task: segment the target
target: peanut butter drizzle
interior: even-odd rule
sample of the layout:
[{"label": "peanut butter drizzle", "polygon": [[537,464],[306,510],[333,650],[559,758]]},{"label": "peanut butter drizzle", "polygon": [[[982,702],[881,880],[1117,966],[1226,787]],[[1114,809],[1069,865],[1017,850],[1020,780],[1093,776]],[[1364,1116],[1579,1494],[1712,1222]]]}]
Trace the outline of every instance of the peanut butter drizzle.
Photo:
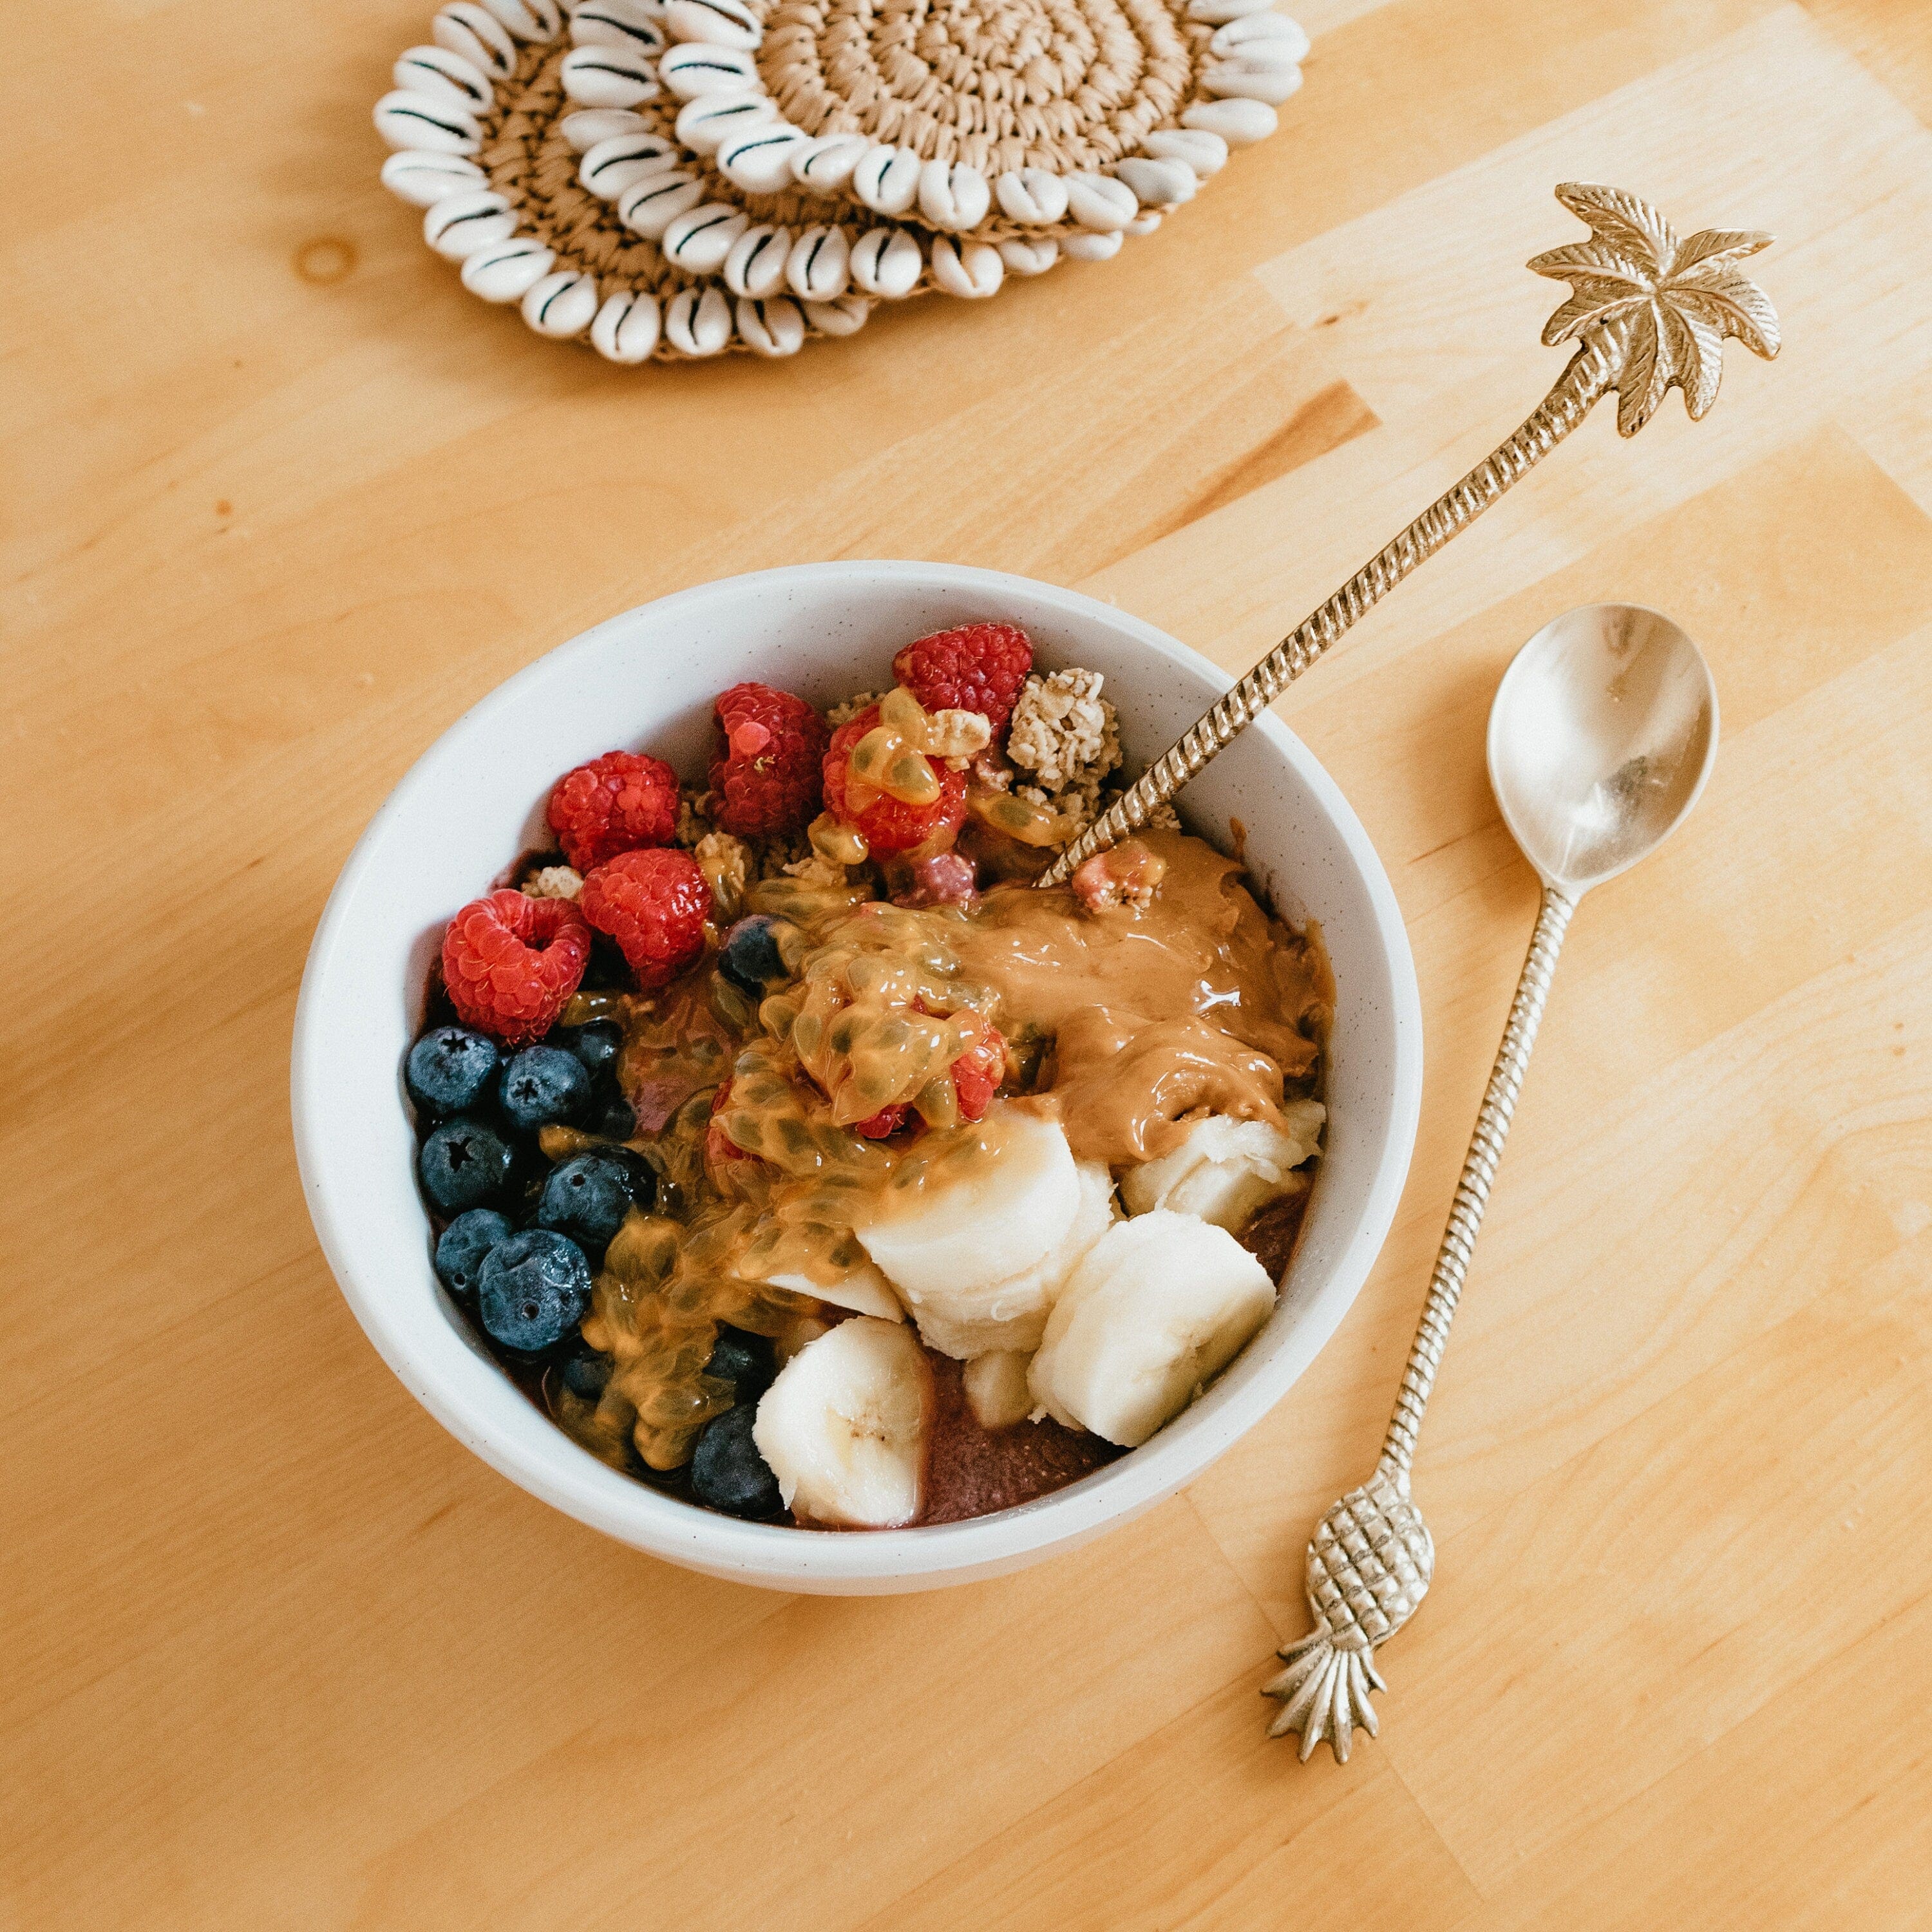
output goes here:
[{"label": "peanut butter drizzle", "polygon": [[[704,1422],[729,1404],[729,1391],[701,1373],[720,1322],[776,1335],[815,1306],[810,1298],[763,1285],[782,1274],[830,1286],[862,1258],[853,1225],[886,1192],[918,1190],[998,1144],[997,1116],[982,1129],[961,1123],[947,1068],[976,1028],[990,1018],[1009,1042],[1010,1091],[1031,1092],[1061,1116],[1076,1157],[1119,1167],[1168,1152],[1183,1136],[1179,1120],[1204,1111],[1279,1122],[1286,1082],[1310,1090],[1334,992],[1317,937],[1298,938],[1268,916],[1238,878],[1239,866],[1193,837],[1158,832],[1142,836],[1166,868],[1152,904],[1088,910],[1071,890],[995,884],[974,908],[902,908],[812,880],[778,878],[752,886],[746,907],[788,921],[783,954],[797,975],[755,1008],[704,964],[650,998],[583,996],[565,1016],[572,1023],[607,1012],[626,1026],[622,1080],[640,1120],[634,1145],[660,1173],[658,1214],[633,1214],[608,1255],[584,1335],[615,1361],[608,1388],[594,1411],[558,1418],[596,1451],[620,1462],[627,1434],[652,1468],[679,1467]],[[898,1146],[858,1136],[851,1125],[903,1101],[931,1131]],[[746,1157],[706,1160],[706,1135],[719,1132]],[[729,1095],[714,1115],[711,1097],[728,1076]]]},{"label": "peanut butter drizzle", "polygon": [[1070,889],[994,888],[952,943],[962,971],[994,994],[994,1020],[1013,1042],[1030,1030],[1055,1042],[1041,1085],[1055,1095],[1077,1159],[1103,1160],[1115,1168],[1172,1151],[1184,1135],[1176,1120],[1200,1110],[1279,1124],[1286,1081],[1306,1091],[1333,1000],[1332,981],[1316,938],[1298,938],[1268,915],[1239,879],[1239,866],[1193,836],[1151,830],[1136,836],[1167,868],[1151,905],[1084,910]]}]

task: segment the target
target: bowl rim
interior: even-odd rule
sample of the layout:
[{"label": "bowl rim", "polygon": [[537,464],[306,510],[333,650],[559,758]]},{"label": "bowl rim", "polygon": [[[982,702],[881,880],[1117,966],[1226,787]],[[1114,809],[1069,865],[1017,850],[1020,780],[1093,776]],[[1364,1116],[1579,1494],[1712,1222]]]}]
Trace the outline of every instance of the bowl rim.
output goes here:
[{"label": "bowl rim", "polygon": [[[1328,1340],[1354,1303],[1386,1238],[1405,1183],[1420,1117],[1423,1025],[1413,956],[1392,887],[1366,830],[1315,754],[1270,711],[1251,723],[1307,788],[1336,829],[1366,894],[1388,976],[1394,1047],[1388,1129],[1352,1234],[1296,1326],[1296,1345],[1219,1408],[1213,1430],[1196,1430],[1162,1456],[1160,1437],[1070,1486],[1011,1510],[944,1524],[830,1535],[738,1520],[659,1493],[597,1461],[555,1429],[555,1454],[502,1440],[456,1384],[460,1377],[424,1358],[351,1259],[349,1229],[356,1210],[329,1186],[330,1148],[315,1116],[327,1070],[330,969],[353,926],[359,886],[382,851],[388,825],[421,791],[436,783],[473,720],[517,704],[526,688],[599,648],[613,628],[631,626],[641,611],[670,619],[722,596],[861,576],[983,595],[990,606],[1013,596],[1108,628],[1223,692],[1236,681],[1228,673],[1148,622],[1094,597],[1016,574],[952,564],[862,559],[778,567],[709,580],[617,613],[542,654],[486,693],[436,736],[385,798],[345,860],[315,930],[296,1002],[291,1053],[291,1120],[304,1198],[331,1274],[370,1342],[407,1389],[444,1427],[500,1474],[578,1520],[635,1547],[711,1575],[783,1590],[914,1590],[1002,1573],[1117,1528],[1195,1479],[1275,1406]],[[472,1363],[479,1360],[452,1329],[449,1342]]]}]

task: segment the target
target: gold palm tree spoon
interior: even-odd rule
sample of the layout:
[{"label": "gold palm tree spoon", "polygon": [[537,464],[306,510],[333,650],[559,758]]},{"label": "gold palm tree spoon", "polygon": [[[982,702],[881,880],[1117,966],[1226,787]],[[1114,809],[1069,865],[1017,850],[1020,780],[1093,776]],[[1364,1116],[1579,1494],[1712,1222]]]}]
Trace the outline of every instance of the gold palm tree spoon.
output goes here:
[{"label": "gold palm tree spoon", "polygon": [[1703,230],[1682,242],[1657,209],[1624,190],[1568,183],[1556,188],[1557,200],[1589,226],[1592,238],[1535,256],[1528,268],[1570,284],[1572,294],[1552,314],[1542,334],[1546,346],[1574,340],[1576,352],[1541,404],[1505,441],[1406,527],[1258,663],[1063,852],[1038,883],[1060,885],[1082,862],[1138,829],[1390,590],[1471,524],[1575,429],[1604,395],[1617,393],[1618,430],[1630,436],[1649,421],[1670,387],[1680,387],[1693,420],[1706,415],[1718,392],[1724,338],[1736,336],[1762,358],[1774,358],[1780,344],[1778,316],[1762,288],[1737,272],[1736,263],[1771,244],[1768,234],[1730,230]]}]

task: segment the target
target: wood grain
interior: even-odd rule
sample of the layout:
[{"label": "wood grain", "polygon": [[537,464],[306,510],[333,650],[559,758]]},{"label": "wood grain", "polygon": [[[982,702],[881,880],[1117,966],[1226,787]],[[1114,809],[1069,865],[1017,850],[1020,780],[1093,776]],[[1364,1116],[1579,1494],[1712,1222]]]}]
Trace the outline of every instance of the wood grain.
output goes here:
[{"label": "wood grain", "polygon": [[[791,364],[616,372],[478,308],[375,185],[367,110],[428,0],[220,8],[205,0],[99,0],[10,23],[8,380],[0,387],[6,849],[33,908],[16,926],[0,1150],[16,1246],[0,1372],[0,1927],[1033,1928],[1922,1927],[1931,1894],[1932,1321],[1932,37],[1914,0],[1314,0],[1315,55],[1284,127],[1150,242],[973,305],[931,302]],[[1774,368],[1736,358],[1708,423],[1667,410],[1634,446],[1595,423],[1290,693],[1281,707],[1354,800],[1388,866],[1416,948],[1430,1049],[1422,1133],[1395,1231],[1355,1312],[1289,1398],[1186,1495],[1090,1549],[1016,1577],[916,1600],[791,1600],[688,1576],[597,1539],[491,1475],[411,1403],[356,1330],[310,1236],[286,1136],[286,1040],[308,935],[356,832],[423,744],[511,670],[612,610],[720,572],[830,555],[944,556],[1031,572],[1107,596],[1242,668],[1523,413],[1554,369],[1534,338],[1551,293],[1517,265],[1569,236],[1550,184],[1594,176],[1650,193],[1683,222],[1775,227],[1762,269],[1788,334]],[[1384,1733],[1342,1768],[1266,1744],[1256,1688],[1273,1645],[1300,1628],[1299,1548],[1314,1516],[1372,1455],[1534,904],[1482,778],[1482,722],[1510,651],[1557,610],[1608,596],[1669,609],[1712,656],[1726,732],[1710,794],[1669,849],[1588,902],[1568,945],[1416,1474],[1442,1549],[1434,1595],[1386,1658]]]}]

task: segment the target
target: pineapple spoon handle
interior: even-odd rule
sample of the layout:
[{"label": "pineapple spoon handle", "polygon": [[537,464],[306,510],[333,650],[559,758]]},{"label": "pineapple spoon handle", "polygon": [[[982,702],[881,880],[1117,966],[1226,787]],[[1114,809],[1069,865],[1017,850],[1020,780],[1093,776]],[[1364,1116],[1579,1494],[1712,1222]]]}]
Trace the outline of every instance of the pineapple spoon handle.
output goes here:
[{"label": "pineapple spoon handle", "polygon": [[1735,336],[1767,359],[1779,348],[1778,320],[1762,290],[1736,272],[1736,262],[1769,244],[1770,236],[1748,231],[1705,230],[1682,241],[1655,208],[1624,190],[1570,183],[1556,188],[1557,200],[1589,226],[1592,238],[1535,256],[1531,270],[1570,283],[1573,292],[1544,327],[1545,345],[1575,341],[1574,356],[1542,403],[1508,439],[1413,521],[1253,668],[1064,850],[1037,882],[1044,887],[1063,884],[1080,865],[1141,827],[1385,595],[1488,508],[1578,426],[1603,395],[1616,391],[1619,432],[1630,436],[1648,422],[1671,387],[1679,387],[1694,420],[1706,413],[1718,393],[1724,338]]},{"label": "pineapple spoon handle", "polygon": [[1575,906],[1575,901],[1551,884],[1544,887],[1540,912],[1460,1176],[1378,1466],[1406,1488],[1423,1416],[1438,1372],[1545,1005],[1559,950]]},{"label": "pineapple spoon handle", "polygon": [[1409,1493],[1409,1474],[1420,1424],[1440,1364],[1550,986],[1556,958],[1576,902],[1554,885],[1548,885],[1464,1163],[1380,1460],[1370,1480],[1336,1503],[1319,1524],[1306,1556],[1305,1587],[1316,1630],[1279,1653],[1286,1666],[1263,1690],[1283,1706],[1270,1724],[1270,1736],[1299,1730],[1304,1761],[1325,1738],[1339,1761],[1346,1761],[1357,1725],[1376,1736],[1379,1724],[1368,1694],[1384,1688],[1372,1652],[1412,1617],[1430,1586],[1434,1557],[1432,1540]]}]

